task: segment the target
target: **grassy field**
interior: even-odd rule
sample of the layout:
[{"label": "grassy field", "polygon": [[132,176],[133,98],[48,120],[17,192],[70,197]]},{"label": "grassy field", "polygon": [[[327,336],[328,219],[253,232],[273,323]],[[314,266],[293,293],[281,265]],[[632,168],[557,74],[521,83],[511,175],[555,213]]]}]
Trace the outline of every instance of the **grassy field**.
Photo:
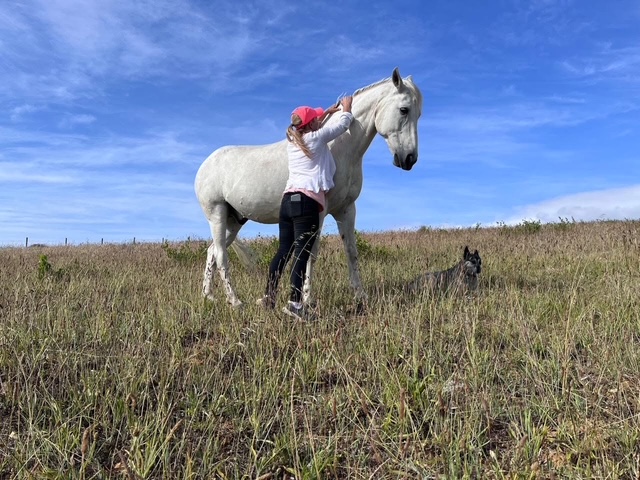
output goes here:
[{"label": "grassy field", "polygon": [[[217,302],[206,302],[201,298],[202,242],[0,249],[0,478],[121,478],[125,479],[280,478],[640,478],[640,222],[564,223],[547,225],[528,222],[512,227],[359,234],[361,271],[370,299],[365,313],[356,314],[340,239],[324,236],[315,285],[321,316],[315,324],[297,323],[277,312],[263,312],[252,302],[262,294],[268,261],[276,246],[270,238],[253,241],[261,262],[252,272],[233,259],[232,276],[245,308],[233,311],[225,304],[220,283],[216,282]],[[395,288],[426,270],[447,268],[459,260],[465,245],[480,251],[484,265],[479,290],[473,298],[408,296]],[[285,278],[278,304],[282,308],[288,288]]]}]

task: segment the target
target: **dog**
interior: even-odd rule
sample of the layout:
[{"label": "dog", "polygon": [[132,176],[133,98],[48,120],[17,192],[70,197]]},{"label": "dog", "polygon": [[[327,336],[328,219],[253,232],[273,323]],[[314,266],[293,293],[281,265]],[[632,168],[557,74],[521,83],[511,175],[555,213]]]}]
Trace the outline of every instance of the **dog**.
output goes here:
[{"label": "dog", "polygon": [[465,246],[462,260],[450,268],[442,271],[429,272],[422,274],[409,283],[406,288],[407,291],[414,294],[426,290],[432,293],[450,293],[462,291],[472,291],[477,289],[478,283],[478,277],[481,272],[482,266],[482,261],[477,249],[472,254],[467,246]]}]

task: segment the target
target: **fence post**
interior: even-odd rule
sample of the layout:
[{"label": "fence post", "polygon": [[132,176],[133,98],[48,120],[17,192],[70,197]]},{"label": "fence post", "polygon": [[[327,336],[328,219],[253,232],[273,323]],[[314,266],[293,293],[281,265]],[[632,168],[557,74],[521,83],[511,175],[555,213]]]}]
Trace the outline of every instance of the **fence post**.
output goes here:
[{"label": "fence post", "polygon": [[26,237],[25,242],[25,247],[28,247],[28,237]]},{"label": "fence post", "polygon": [[65,237],[65,246],[67,246],[67,237]]},{"label": "fence post", "polygon": [[103,237],[102,239],[101,237],[101,245],[103,245],[104,241]]},{"label": "fence post", "polygon": [[136,243],[136,240],[134,236],[133,238],[133,245],[137,244]]}]

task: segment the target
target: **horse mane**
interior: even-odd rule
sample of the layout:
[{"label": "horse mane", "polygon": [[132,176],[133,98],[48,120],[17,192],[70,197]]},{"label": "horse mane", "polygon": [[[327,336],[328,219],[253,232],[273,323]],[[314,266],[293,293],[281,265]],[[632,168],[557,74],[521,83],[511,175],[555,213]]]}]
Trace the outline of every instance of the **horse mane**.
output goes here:
[{"label": "horse mane", "polygon": [[365,91],[373,88],[377,86],[390,80],[391,80],[391,76],[386,78],[382,79],[367,86],[358,89],[353,93],[353,97],[354,96]]},{"label": "horse mane", "polygon": [[[418,104],[422,106],[422,94],[418,88],[414,85],[411,75],[410,75],[403,79],[403,84],[412,91],[417,98]],[[353,97],[363,92],[371,89],[389,81],[392,80],[392,77],[387,77],[371,84],[367,86],[362,87],[356,90],[353,94]]]}]

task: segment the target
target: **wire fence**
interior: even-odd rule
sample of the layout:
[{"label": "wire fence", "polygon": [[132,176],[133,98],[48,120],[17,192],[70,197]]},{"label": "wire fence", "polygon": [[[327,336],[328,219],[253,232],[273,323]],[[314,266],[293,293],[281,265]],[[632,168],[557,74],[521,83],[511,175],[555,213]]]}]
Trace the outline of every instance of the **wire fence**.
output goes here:
[{"label": "wire fence", "polygon": [[[33,247],[46,247],[51,245],[40,243],[29,243],[29,237],[25,237],[24,248]],[[64,242],[64,246],[70,245],[69,240],[66,236]],[[134,245],[141,242],[137,242],[136,237],[133,237],[131,243]],[[99,244],[104,245],[105,243],[104,238],[101,238]],[[110,242],[113,243],[130,243],[126,240],[119,242]],[[162,238],[160,243],[164,243],[166,239]]]}]

